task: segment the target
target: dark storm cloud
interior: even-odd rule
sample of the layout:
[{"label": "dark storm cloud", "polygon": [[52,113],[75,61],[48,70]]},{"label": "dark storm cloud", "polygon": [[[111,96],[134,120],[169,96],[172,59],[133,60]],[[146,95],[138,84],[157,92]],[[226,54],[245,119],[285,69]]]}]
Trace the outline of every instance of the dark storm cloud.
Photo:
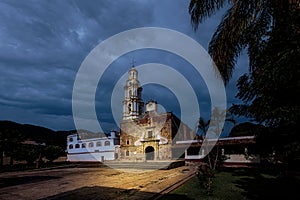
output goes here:
[{"label": "dark storm cloud", "polygon": [[[71,115],[71,102],[72,88],[76,73],[81,63],[90,50],[100,42],[113,34],[126,29],[140,26],[151,19],[151,10],[146,3],[122,2],[106,1],[0,1],[0,50],[0,69],[1,73],[0,86],[0,101],[1,105],[10,107],[10,113],[13,108],[25,109],[30,111],[31,115],[26,118],[35,118],[35,114],[56,115]],[[1,119],[6,119],[9,113],[1,112]]]},{"label": "dark storm cloud", "polygon": [[67,64],[74,69],[73,65],[81,61],[91,49],[101,41],[114,34],[126,29],[146,25],[151,15],[151,11],[146,7],[140,7],[144,4],[134,4],[130,1],[121,1],[117,3],[114,1],[2,1],[0,4],[1,40],[5,42],[1,44],[1,61],[13,64],[22,64],[41,65],[38,67],[48,67],[47,64],[55,64],[60,63]]},{"label": "dark storm cloud", "polygon": [[[104,0],[97,1],[89,0],[85,1],[81,0],[53,0],[33,1],[1,0],[0,6],[0,120],[11,120],[23,123],[32,123],[55,129],[74,129],[72,118],[72,91],[75,78],[80,65],[92,49],[102,41],[115,34],[133,28],[152,26],[168,28],[176,30],[186,34],[195,39],[207,49],[208,42],[220,19],[221,11],[200,26],[198,32],[194,32],[190,24],[190,19],[188,13],[188,1],[175,1],[171,0],[159,1],[140,1],[132,0],[124,1],[120,0],[116,1]],[[96,95],[96,109],[100,111],[99,117],[108,129],[113,127],[110,110],[109,101],[112,85],[129,67],[132,57],[136,60],[138,65],[148,62],[160,62],[168,64],[174,59],[169,56],[160,57],[160,53],[146,54],[134,52],[128,56],[118,59],[114,65],[125,66],[119,71],[113,69],[103,82]],[[202,83],[195,86],[200,95],[206,95],[207,91],[201,89]],[[183,72],[192,82],[197,83],[191,72]],[[158,91],[150,88],[146,96],[151,96],[149,93]],[[206,102],[199,102],[203,105],[211,104]],[[232,91],[237,89],[231,86]],[[170,95],[165,98],[170,99]]]}]

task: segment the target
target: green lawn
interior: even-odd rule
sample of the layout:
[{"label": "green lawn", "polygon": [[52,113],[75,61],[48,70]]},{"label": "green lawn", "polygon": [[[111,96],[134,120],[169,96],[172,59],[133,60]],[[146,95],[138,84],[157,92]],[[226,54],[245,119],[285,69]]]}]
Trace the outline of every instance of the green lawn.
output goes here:
[{"label": "green lawn", "polygon": [[277,199],[295,199],[298,195],[298,190],[300,190],[300,176],[290,175],[289,176],[278,173],[271,172],[266,170],[243,168],[228,169],[224,168],[219,171],[214,178],[213,187],[213,194],[210,196],[207,195],[205,190],[196,176],[182,186],[162,198],[164,200],[170,200],[174,199],[178,200],[185,199],[192,199],[211,200],[222,199],[227,200],[262,199],[276,198]]}]

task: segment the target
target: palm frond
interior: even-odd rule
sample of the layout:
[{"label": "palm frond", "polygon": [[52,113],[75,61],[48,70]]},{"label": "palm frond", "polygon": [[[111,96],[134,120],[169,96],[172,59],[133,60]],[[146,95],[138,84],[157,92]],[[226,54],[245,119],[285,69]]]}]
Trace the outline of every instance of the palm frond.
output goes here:
[{"label": "palm frond", "polygon": [[268,1],[266,1],[260,11],[256,13],[256,15],[252,24],[248,29],[246,35],[247,33],[246,38],[248,45],[248,53],[250,64],[249,62],[251,72],[254,72],[255,69],[257,59],[261,54],[269,39],[272,28],[273,19],[272,18],[272,10],[270,6]]},{"label": "palm frond", "polygon": [[225,83],[227,83],[231,77],[236,63],[237,59],[241,52],[248,44],[247,32],[253,24],[257,20],[258,14],[263,7],[262,5],[263,0],[252,1],[250,0],[244,0],[242,1],[237,1],[226,13],[214,34],[211,40],[209,47],[209,53],[214,61],[222,76]]},{"label": "palm frond", "polygon": [[206,121],[201,117],[200,116],[198,123],[198,128],[202,133],[203,134],[205,135],[208,127],[210,123],[210,120]]},{"label": "palm frond", "polygon": [[226,2],[232,2],[232,0],[191,0],[189,6],[189,12],[191,16],[191,22],[194,29],[195,30],[197,30],[200,23],[201,23],[206,19],[212,15],[218,10],[224,6]]}]

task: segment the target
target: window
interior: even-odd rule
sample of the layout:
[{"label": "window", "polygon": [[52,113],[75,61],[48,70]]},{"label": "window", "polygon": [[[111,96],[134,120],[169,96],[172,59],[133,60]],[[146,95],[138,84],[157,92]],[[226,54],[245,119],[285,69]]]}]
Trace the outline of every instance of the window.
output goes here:
[{"label": "window", "polygon": [[86,148],[86,143],[83,143],[82,146],[82,148]]},{"label": "window", "polygon": [[127,150],[126,152],[126,156],[129,156],[129,151]]},{"label": "window", "polygon": [[94,143],[92,142],[90,142],[89,145],[89,147],[94,147]]},{"label": "window", "polygon": [[128,146],[130,144],[129,140],[127,140],[126,143]]},{"label": "window", "polygon": [[128,113],[132,112],[131,111],[131,104],[128,104]]},{"label": "window", "polygon": [[101,143],[101,141],[98,141],[96,144],[97,147],[102,146]]},{"label": "window", "polygon": [[69,149],[73,149],[73,144],[70,144],[69,147]]},{"label": "window", "polygon": [[80,148],[80,146],[81,145],[77,144],[76,143],[75,148]]},{"label": "window", "polygon": [[105,141],[105,146],[110,146],[110,141]]},{"label": "window", "polygon": [[73,142],[73,138],[71,138],[73,137],[69,138],[69,142]]},{"label": "window", "polygon": [[152,131],[148,131],[148,138],[152,138]]}]

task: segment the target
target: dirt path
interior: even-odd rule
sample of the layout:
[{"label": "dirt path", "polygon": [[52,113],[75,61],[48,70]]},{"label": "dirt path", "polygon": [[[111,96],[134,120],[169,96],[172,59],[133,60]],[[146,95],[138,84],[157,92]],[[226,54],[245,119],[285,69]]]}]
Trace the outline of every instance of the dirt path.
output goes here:
[{"label": "dirt path", "polygon": [[0,174],[0,199],[7,200],[24,199],[28,200],[39,199],[121,199],[150,199],[168,188],[172,185],[194,174],[194,167],[186,166],[181,167],[168,170],[137,170],[131,169],[119,171],[119,170],[108,168],[74,168],[56,169],[41,171],[6,173]]}]

